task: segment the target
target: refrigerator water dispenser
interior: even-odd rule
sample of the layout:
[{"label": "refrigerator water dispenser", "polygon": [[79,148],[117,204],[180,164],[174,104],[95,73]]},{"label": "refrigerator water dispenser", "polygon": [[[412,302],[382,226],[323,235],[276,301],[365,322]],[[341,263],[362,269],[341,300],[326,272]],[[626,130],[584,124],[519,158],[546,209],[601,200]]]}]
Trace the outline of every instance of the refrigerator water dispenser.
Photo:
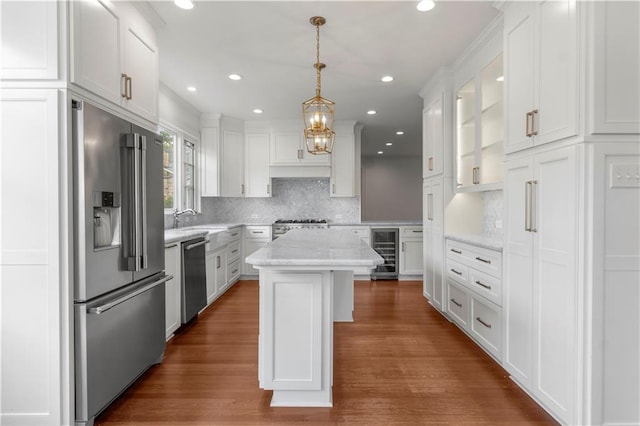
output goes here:
[{"label": "refrigerator water dispenser", "polygon": [[93,219],[94,249],[101,249],[120,246],[120,194],[113,192],[105,192],[101,191],[93,193]]}]

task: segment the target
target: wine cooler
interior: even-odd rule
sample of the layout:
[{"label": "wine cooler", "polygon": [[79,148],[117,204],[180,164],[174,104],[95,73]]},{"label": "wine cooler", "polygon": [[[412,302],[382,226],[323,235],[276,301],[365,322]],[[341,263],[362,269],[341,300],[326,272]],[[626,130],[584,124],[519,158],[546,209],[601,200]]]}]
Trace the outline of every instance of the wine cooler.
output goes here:
[{"label": "wine cooler", "polygon": [[371,246],[384,260],[384,264],[378,265],[376,269],[371,272],[371,280],[382,279],[398,279],[398,273],[399,256],[398,249],[398,239],[399,233],[398,228],[372,228],[371,233]]}]

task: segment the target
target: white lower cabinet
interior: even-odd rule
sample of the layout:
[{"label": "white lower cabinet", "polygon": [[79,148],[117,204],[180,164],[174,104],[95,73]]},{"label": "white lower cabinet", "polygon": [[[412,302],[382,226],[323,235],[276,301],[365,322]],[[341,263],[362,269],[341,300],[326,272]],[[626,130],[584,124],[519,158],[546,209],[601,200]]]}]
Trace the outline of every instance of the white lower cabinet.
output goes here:
[{"label": "white lower cabinet", "polygon": [[400,227],[399,233],[400,235],[400,275],[423,275],[423,231],[422,226],[411,226],[409,227]]},{"label": "white lower cabinet", "polygon": [[500,361],[502,357],[502,298],[501,271],[502,261],[500,251],[448,239],[446,243],[446,275],[448,299],[446,303],[447,313],[451,319],[477,343],[496,359]]},{"label": "white lower cabinet", "polygon": [[505,241],[504,334],[505,338],[504,367],[511,373],[512,377],[540,401],[560,420],[569,424],[574,423],[578,370],[578,297],[577,232],[580,215],[577,196],[579,189],[577,182],[576,147],[568,147],[505,162]]},{"label": "white lower cabinet", "polygon": [[[244,228],[243,251],[243,259],[252,254],[259,249],[267,246],[271,240],[271,226],[253,225],[248,225]],[[259,271],[251,265],[243,261],[242,274],[244,275],[255,276],[259,275]]]},{"label": "white lower cabinet", "polygon": [[226,248],[222,247],[207,252],[206,259],[206,277],[207,299],[207,304],[211,304],[216,299],[219,294],[219,290],[226,284]]},{"label": "white lower cabinet", "polygon": [[432,305],[442,312],[446,311],[446,304],[442,304],[446,289],[443,277],[444,257],[444,189],[442,177],[435,177],[424,180],[423,189],[423,252],[424,260],[423,293]]},{"label": "white lower cabinet", "polygon": [[180,313],[181,299],[181,248],[179,243],[173,243],[165,246],[165,271],[167,275],[173,276],[173,278],[165,283],[165,312],[166,338],[168,339],[173,335],[174,331],[178,329],[181,323]]}]

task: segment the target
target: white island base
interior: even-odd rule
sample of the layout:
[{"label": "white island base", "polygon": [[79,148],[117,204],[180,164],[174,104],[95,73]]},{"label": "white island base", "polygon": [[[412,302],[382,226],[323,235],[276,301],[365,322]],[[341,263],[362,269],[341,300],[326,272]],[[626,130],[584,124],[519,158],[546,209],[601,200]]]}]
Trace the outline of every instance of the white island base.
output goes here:
[{"label": "white island base", "polygon": [[[333,321],[353,321],[353,269],[357,267],[373,267],[382,262],[382,258],[357,237],[342,231],[320,230],[301,230],[296,232],[290,232],[247,258],[247,262],[255,265],[260,271],[259,353],[258,373],[260,389],[273,390],[271,406],[306,407],[331,407],[333,403],[332,396],[333,374]],[[331,249],[324,253],[321,261],[301,248],[303,238],[307,238],[315,255],[324,241]],[[344,252],[344,245],[353,248],[351,252]],[[282,256],[289,256],[285,262]]]}]

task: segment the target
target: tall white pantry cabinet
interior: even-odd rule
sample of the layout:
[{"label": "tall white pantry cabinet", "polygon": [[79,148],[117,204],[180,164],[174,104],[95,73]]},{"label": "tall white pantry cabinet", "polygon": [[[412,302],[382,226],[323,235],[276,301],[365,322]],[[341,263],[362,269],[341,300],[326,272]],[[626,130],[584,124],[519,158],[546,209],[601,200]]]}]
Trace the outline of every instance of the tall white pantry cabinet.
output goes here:
[{"label": "tall white pantry cabinet", "polygon": [[504,206],[505,210],[503,319],[504,339],[503,364],[515,381],[563,424],[640,424],[640,288],[640,137],[640,34],[638,28],[640,2],[580,2],[563,0],[504,4],[505,126]]},{"label": "tall white pantry cabinet", "polygon": [[72,288],[73,268],[71,240],[72,208],[70,103],[72,97],[88,100],[147,129],[156,130],[158,118],[158,54],[154,31],[130,3],[103,0],[88,2],[40,1],[0,1],[0,106],[1,110],[0,187],[0,425],[67,425],[73,423]]}]

